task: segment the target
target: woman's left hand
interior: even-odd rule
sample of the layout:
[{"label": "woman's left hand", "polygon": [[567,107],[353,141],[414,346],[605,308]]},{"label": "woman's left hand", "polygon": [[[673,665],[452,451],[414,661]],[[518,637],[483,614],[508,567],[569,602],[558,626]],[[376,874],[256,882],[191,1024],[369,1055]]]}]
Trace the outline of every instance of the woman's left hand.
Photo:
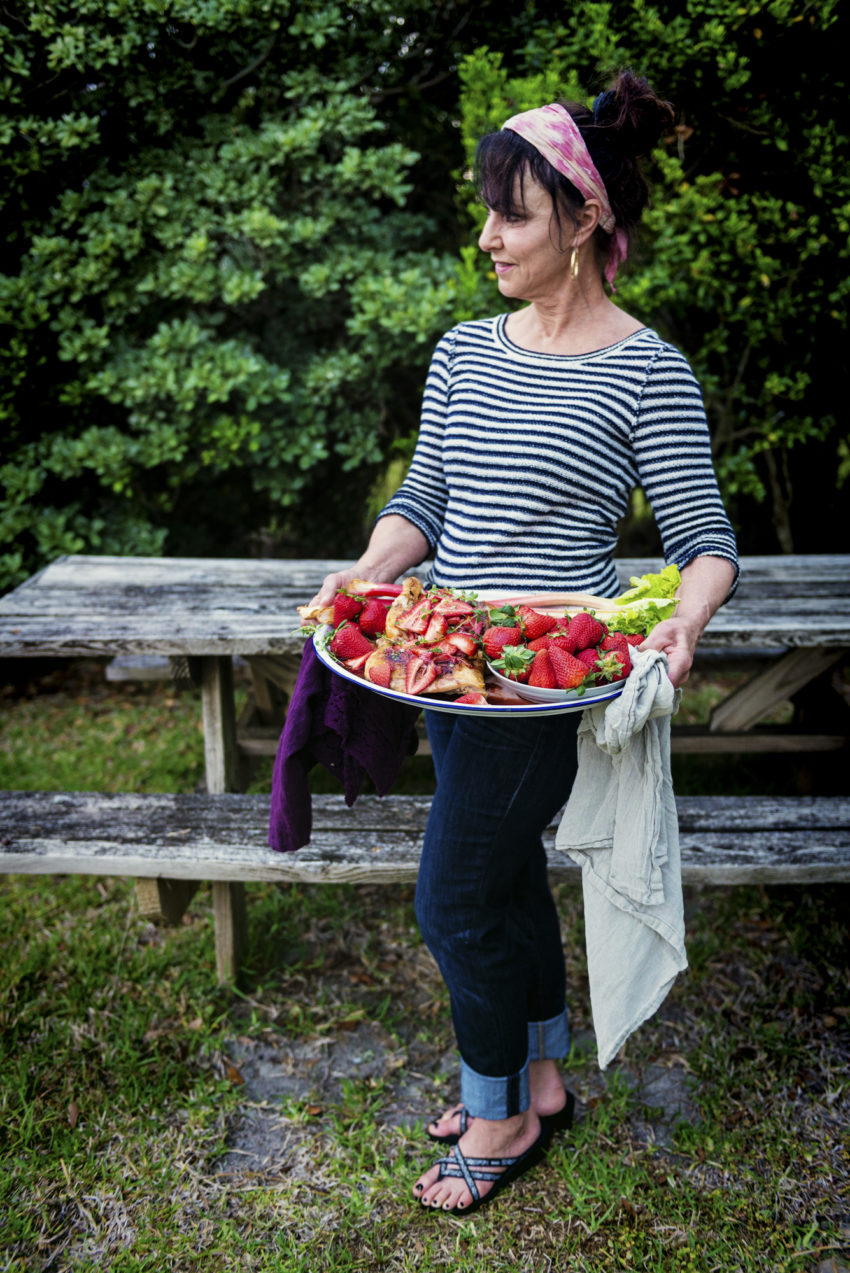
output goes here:
[{"label": "woman's left hand", "polygon": [[648,649],[656,649],[664,652],[667,656],[669,677],[675,687],[683,685],[688,678],[693,661],[696,646],[703,629],[697,621],[674,617],[657,624],[639,648],[643,650]]},{"label": "woman's left hand", "polygon": [[729,560],[708,555],[696,558],[682,569],[680,586],[677,593],[679,604],[675,616],[657,624],[639,649],[659,649],[667,655],[669,676],[674,686],[678,687],[684,684],[690,672],[697,644],[709,620],[723,602],[735,576],[735,568]]}]

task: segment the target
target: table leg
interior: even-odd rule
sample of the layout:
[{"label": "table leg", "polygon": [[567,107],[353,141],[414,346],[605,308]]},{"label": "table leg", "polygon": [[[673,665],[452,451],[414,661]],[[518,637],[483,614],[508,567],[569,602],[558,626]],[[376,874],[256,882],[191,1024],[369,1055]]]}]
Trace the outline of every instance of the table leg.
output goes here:
[{"label": "table leg", "polygon": [[[232,661],[230,657],[207,656],[202,659],[202,695],[207,791],[217,795],[238,788],[238,759]],[[233,982],[237,977],[246,929],[245,885],[238,882],[217,881],[212,884],[213,909],[215,925],[217,974],[219,984]]]},{"label": "table leg", "polygon": [[135,880],[135,890],[137,906],[140,917],[154,921],[162,920],[167,924],[174,925],[179,924],[191,900],[199,886],[199,881],[192,880],[157,878],[148,878]]}]

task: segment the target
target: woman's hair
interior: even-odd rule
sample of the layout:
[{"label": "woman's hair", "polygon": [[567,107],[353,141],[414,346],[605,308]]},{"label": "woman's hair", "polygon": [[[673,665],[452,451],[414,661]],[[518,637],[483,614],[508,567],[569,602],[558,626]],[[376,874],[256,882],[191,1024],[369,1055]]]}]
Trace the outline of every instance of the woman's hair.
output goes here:
[{"label": "woman's hair", "polygon": [[[638,223],[648,200],[648,187],[637,162],[656,145],[662,132],[674,122],[673,106],[658,97],[646,79],[626,69],[618,73],[611,86],[596,98],[592,110],[581,104],[561,102],[573,118],[604,183],[617,226],[630,235]],[[477,148],[474,181],[485,205],[507,216],[518,214],[517,191],[522,202],[524,181],[527,176],[541,184],[550,195],[560,235],[562,207],[569,214],[586,200],[566,177],[555,169],[533,145],[508,128],[485,136]],[[597,228],[598,247],[606,251],[610,236]]]}]

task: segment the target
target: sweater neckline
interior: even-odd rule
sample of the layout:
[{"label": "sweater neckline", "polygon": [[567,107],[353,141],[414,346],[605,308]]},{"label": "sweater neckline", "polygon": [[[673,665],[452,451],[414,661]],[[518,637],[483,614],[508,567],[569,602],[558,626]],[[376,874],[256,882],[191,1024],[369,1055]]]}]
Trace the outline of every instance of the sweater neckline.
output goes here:
[{"label": "sweater neckline", "polygon": [[547,363],[572,364],[580,363],[607,357],[621,350],[632,342],[647,335],[657,336],[651,328],[645,326],[615,342],[599,349],[579,354],[563,354],[529,350],[517,344],[507,335],[506,325],[509,314],[501,314],[493,320],[492,332],[495,343],[511,356],[526,361],[539,361]]}]

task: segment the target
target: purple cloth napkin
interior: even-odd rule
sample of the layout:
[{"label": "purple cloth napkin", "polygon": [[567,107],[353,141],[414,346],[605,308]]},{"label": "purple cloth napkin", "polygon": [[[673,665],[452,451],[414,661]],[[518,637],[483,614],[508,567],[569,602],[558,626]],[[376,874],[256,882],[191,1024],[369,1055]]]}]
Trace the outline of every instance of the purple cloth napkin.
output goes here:
[{"label": "purple cloth napkin", "polygon": [[274,851],[291,852],[309,843],[312,825],[312,810],[308,774],[317,762],[342,781],[346,805],[352,806],[367,774],[380,796],[386,794],[395,780],[405,756],[414,754],[418,742],[415,725],[421,709],[403,705],[331,672],[316,655],[311,639],[307,641],[280,741],[272,777],[269,842]]}]

